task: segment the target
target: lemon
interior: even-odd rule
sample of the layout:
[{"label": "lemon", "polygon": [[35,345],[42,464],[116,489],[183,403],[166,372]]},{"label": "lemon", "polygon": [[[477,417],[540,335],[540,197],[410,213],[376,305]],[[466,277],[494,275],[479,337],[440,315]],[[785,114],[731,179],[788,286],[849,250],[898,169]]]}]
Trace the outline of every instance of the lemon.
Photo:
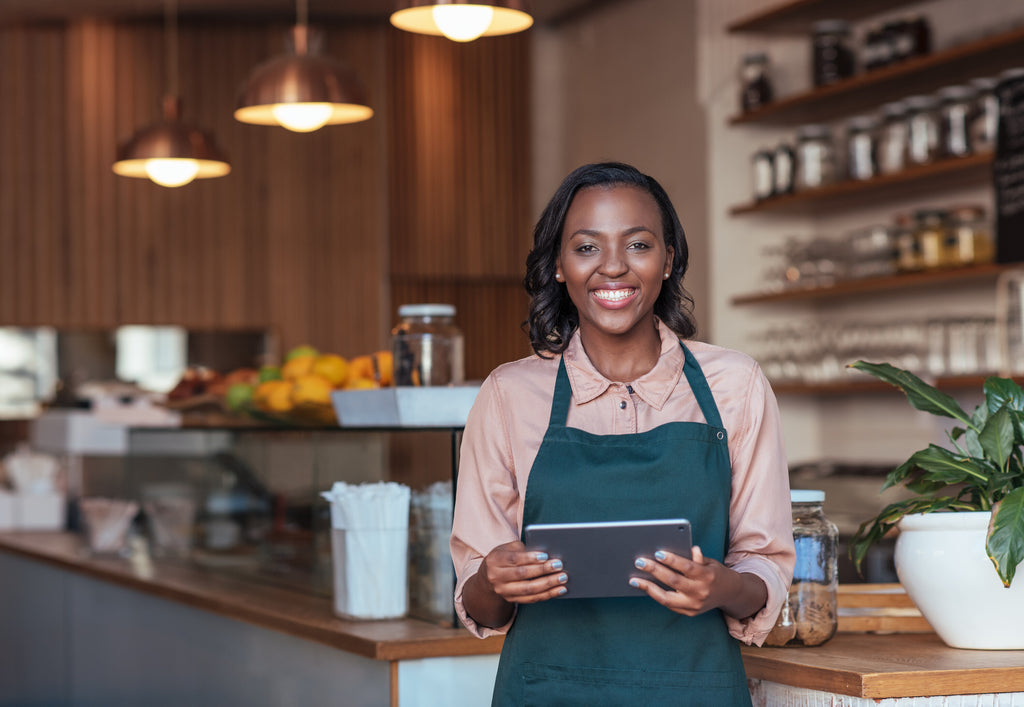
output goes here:
[{"label": "lemon", "polygon": [[376,378],[383,387],[394,385],[393,371],[393,356],[391,351],[381,350],[374,354],[374,359],[376,371]]},{"label": "lemon", "polygon": [[308,344],[304,344],[293,348],[285,355],[285,363],[295,358],[307,356],[316,357],[319,353],[318,349]]},{"label": "lemon", "polygon": [[329,406],[331,402],[331,392],[333,388],[330,381],[318,375],[309,374],[300,376],[294,380],[294,384],[291,391],[291,402],[295,405],[312,405]]},{"label": "lemon", "polygon": [[302,355],[291,358],[281,367],[281,375],[286,380],[294,380],[301,376],[309,374],[316,357],[312,355]]},{"label": "lemon", "polygon": [[350,377],[343,388],[347,390],[370,389],[378,388],[380,387],[376,381],[372,379],[360,377]]},{"label": "lemon", "polygon": [[349,374],[349,365],[345,358],[335,354],[322,354],[315,358],[310,369],[311,374],[319,376],[328,380],[333,387],[337,388],[343,385]]}]

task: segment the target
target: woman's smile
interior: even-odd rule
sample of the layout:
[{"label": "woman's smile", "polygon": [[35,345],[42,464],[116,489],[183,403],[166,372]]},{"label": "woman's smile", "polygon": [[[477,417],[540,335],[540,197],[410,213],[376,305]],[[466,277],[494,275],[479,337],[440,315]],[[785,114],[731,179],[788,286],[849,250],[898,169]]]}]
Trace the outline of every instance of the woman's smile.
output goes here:
[{"label": "woman's smile", "polygon": [[632,298],[638,293],[637,289],[632,287],[624,288],[612,288],[597,288],[592,291],[592,296],[601,304],[609,308],[619,308],[627,305]]}]

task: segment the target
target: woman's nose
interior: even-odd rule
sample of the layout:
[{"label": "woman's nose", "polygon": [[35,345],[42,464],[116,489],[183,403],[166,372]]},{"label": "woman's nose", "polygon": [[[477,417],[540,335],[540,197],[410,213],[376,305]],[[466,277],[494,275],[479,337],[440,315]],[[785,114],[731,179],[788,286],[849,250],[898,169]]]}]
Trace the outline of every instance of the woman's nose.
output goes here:
[{"label": "woman's nose", "polygon": [[606,249],[601,264],[601,273],[610,276],[620,275],[628,271],[628,265],[624,253],[617,249]]}]

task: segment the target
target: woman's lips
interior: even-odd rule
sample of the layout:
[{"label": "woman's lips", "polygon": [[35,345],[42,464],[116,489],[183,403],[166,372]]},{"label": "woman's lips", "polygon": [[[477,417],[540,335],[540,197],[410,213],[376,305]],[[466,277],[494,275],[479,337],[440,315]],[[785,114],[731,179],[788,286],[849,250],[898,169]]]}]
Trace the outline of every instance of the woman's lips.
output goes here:
[{"label": "woman's lips", "polygon": [[592,297],[601,305],[608,308],[618,308],[624,305],[634,298],[637,292],[637,288],[600,288],[591,291]]}]

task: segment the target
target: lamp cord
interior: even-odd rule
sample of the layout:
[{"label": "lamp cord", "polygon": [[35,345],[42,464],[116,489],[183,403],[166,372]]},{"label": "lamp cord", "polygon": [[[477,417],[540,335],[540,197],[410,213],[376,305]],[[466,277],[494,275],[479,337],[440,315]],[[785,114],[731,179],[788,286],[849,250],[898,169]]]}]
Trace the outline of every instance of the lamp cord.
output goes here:
[{"label": "lamp cord", "polygon": [[165,48],[167,55],[168,92],[170,96],[179,97],[178,50],[177,0],[165,0]]}]

